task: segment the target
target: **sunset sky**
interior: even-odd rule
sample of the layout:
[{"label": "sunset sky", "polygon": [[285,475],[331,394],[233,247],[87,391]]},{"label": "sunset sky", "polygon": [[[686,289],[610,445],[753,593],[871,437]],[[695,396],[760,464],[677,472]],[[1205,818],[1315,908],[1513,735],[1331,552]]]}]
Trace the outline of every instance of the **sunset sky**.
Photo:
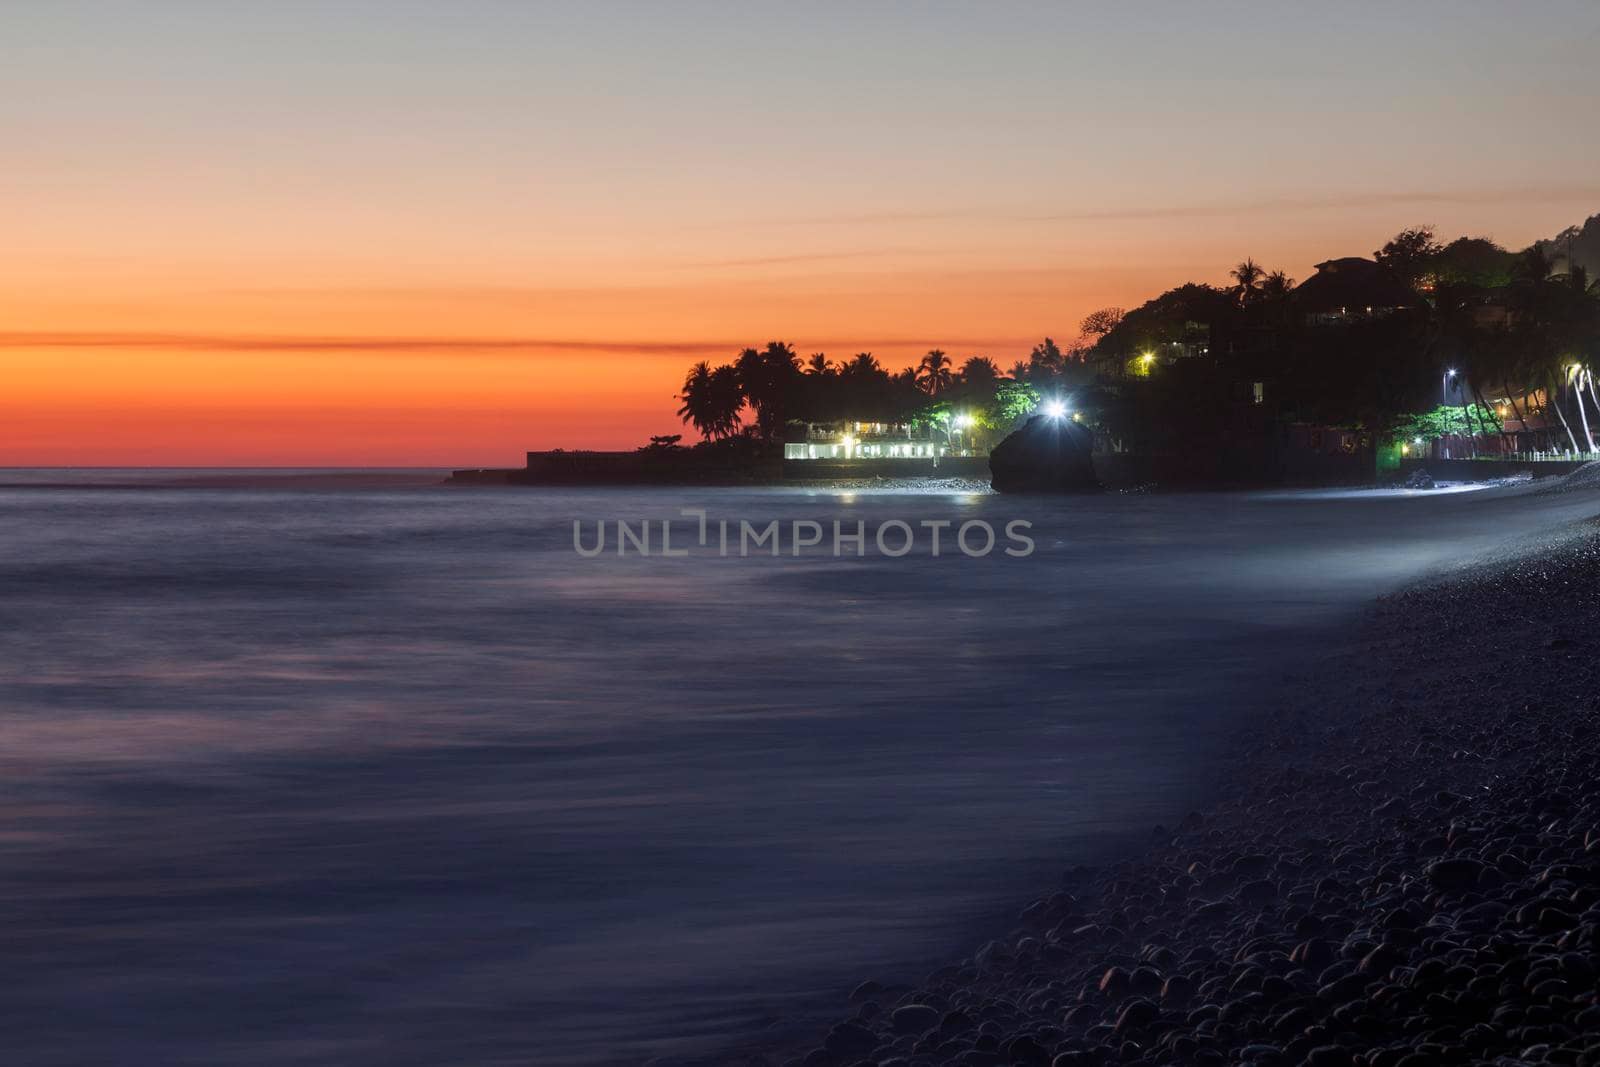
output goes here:
[{"label": "sunset sky", "polygon": [[195,3],[6,3],[0,17],[0,465],[514,465],[529,447],[632,447],[653,433],[681,432],[673,396],[688,364],[777,338],[842,357],[864,349],[899,367],[932,346],[1009,365],[1045,334],[1069,341],[1087,310],[1134,305],[1183,280],[1218,282],[1246,254],[1303,279],[1320,258],[1368,254],[1398,229],[1423,222],[1519,247],[1600,211],[1600,137],[1595,136],[1592,59],[1600,50],[1600,4],[1570,3],[1003,4]]}]

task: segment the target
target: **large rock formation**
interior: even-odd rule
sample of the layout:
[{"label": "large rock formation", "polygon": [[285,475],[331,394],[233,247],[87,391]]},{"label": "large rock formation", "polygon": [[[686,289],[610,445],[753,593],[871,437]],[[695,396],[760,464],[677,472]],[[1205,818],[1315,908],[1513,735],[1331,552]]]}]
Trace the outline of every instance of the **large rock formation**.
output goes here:
[{"label": "large rock formation", "polygon": [[1093,435],[1083,426],[1069,419],[1041,414],[1031,417],[1025,425],[1008,436],[991,452],[990,461],[993,488],[1000,492],[1081,491],[1101,489],[1092,464]]}]

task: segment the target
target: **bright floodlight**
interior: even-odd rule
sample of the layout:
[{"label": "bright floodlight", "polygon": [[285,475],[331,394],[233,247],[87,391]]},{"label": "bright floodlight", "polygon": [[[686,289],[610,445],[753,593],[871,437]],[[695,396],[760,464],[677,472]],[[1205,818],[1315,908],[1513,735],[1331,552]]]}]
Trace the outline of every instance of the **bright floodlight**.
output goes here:
[{"label": "bright floodlight", "polygon": [[1456,376],[1457,372],[1455,369],[1450,369],[1447,371],[1447,375],[1452,378]]},{"label": "bright floodlight", "polygon": [[962,428],[971,426],[973,422],[973,416],[966,414],[962,414],[955,417],[955,425]]},{"label": "bright floodlight", "polygon": [[1066,408],[1064,404],[1058,401],[1049,401],[1044,406],[1044,411],[1047,416],[1057,419],[1065,417],[1066,413]]}]

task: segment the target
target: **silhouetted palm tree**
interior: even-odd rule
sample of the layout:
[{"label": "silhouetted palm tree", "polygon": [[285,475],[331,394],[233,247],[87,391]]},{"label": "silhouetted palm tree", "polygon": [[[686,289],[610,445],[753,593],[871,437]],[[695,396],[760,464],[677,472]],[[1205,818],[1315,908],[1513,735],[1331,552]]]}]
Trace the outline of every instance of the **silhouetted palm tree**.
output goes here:
[{"label": "silhouetted palm tree", "polygon": [[704,361],[700,361],[690,371],[678,396],[682,403],[677,412],[683,421],[692,424],[705,439],[724,438],[738,431],[739,413],[744,401],[734,367],[723,365],[714,370]]},{"label": "silhouetted palm tree", "polygon": [[986,356],[976,355],[965,360],[959,373],[961,380],[968,385],[987,385],[999,380],[1000,370],[993,361]]},{"label": "silhouetted palm tree", "polygon": [[[1591,357],[1600,347],[1600,289],[1590,285],[1586,268],[1578,264],[1571,264],[1566,275],[1559,279],[1563,291],[1560,304],[1558,331],[1562,349],[1574,358],[1566,370],[1577,395],[1580,413],[1583,407],[1583,395],[1586,391],[1600,418],[1600,390],[1596,386]],[[1589,450],[1594,451],[1595,447],[1592,443]]]},{"label": "silhouetted palm tree", "polygon": [[[1523,251],[1512,267],[1512,279],[1507,291],[1513,318],[1510,335],[1518,345],[1517,357],[1532,380],[1544,387],[1548,406],[1553,407],[1576,451],[1596,451],[1596,427],[1587,410],[1591,404],[1600,418],[1600,395],[1585,357],[1600,348],[1600,295],[1588,282],[1587,272],[1575,265],[1566,275],[1555,276],[1549,256],[1537,245]],[[1575,405],[1581,442],[1562,404],[1569,399]]]},{"label": "silhouetted palm tree", "polygon": [[870,352],[862,352],[857,354],[841,368],[841,372],[859,376],[872,375],[881,369],[878,362]]},{"label": "silhouetted palm tree", "polygon": [[[1523,380],[1527,388],[1535,394],[1542,393],[1544,398],[1544,414],[1547,421],[1550,411],[1554,411],[1574,453],[1583,450],[1561,405],[1561,393],[1565,385],[1565,376],[1554,360],[1541,358],[1537,355],[1526,363]],[[1555,444],[1553,431],[1550,436]]]},{"label": "silhouetted palm tree", "polygon": [[1261,280],[1258,290],[1261,299],[1276,300],[1287,297],[1294,287],[1295,281],[1282,270],[1274,270],[1268,274]]},{"label": "silhouetted palm tree", "polygon": [[1065,367],[1065,357],[1058,345],[1051,338],[1047,337],[1032,349],[1029,359],[1030,374],[1058,375]]},{"label": "silhouetted palm tree", "polygon": [[1587,451],[1592,452],[1596,451],[1596,441],[1588,417],[1584,397],[1585,386],[1591,384],[1591,376],[1587,367],[1580,363],[1575,362],[1567,365],[1565,369],[1566,384],[1574,395],[1585,440],[1587,444]]},{"label": "silhouetted palm tree", "polygon": [[1265,275],[1264,269],[1251,258],[1247,258],[1230,271],[1230,275],[1235,281],[1234,293],[1236,301],[1241,307],[1253,301]]},{"label": "silhouetted palm tree", "polygon": [[916,378],[917,384],[931,396],[936,396],[948,389],[954,380],[948,356],[942,350],[934,349],[923,356],[918,366]]},{"label": "silhouetted palm tree", "polygon": [[797,395],[796,384],[800,374],[797,355],[792,347],[782,342],[772,341],[762,350],[747,348],[741,352],[735,364],[743,396],[755,411],[757,432],[765,440],[773,440],[784,424],[786,405]]},{"label": "silhouetted palm tree", "polygon": [[827,374],[832,368],[831,362],[824,352],[812,353],[805,363],[806,373],[814,375],[820,375]]}]

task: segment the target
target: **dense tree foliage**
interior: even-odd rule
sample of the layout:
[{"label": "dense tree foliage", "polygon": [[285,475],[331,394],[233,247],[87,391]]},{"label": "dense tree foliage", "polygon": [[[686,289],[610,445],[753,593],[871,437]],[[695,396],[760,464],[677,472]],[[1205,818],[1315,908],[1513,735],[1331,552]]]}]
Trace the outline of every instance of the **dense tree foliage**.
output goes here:
[{"label": "dense tree foliage", "polygon": [[1417,285],[1429,270],[1433,260],[1443,248],[1436,242],[1432,228],[1424,226],[1405,230],[1389,241],[1373,255],[1375,260],[1389,269],[1409,285]]},{"label": "dense tree foliage", "polygon": [[[1058,402],[1094,427],[1108,447],[1145,451],[1180,450],[1270,437],[1291,423],[1362,430],[1379,439],[1427,438],[1469,427],[1479,439],[1510,433],[1509,427],[1538,426],[1538,447],[1592,451],[1600,440],[1600,396],[1590,367],[1600,354],[1600,295],[1583,266],[1561,258],[1589,229],[1514,254],[1478,236],[1440,243],[1429,226],[1403,230],[1367,260],[1343,259],[1321,264],[1315,283],[1299,287],[1286,275],[1246,257],[1230,272],[1232,285],[1183,284],[1129,311],[1109,306],[1083,318],[1080,347],[1066,351],[1048,336],[1005,370],[992,358],[975,354],[960,362],[940,349],[930,350],[912,367],[891,374],[867,351],[837,362],[819,351],[802,362],[791,345],[776,341],[742,351],[727,365],[695,364],[684,381],[678,414],[709,442],[739,437],[759,446],[781,440],[795,423],[869,422],[929,428],[991,440],[1048,402]],[[1384,297],[1377,308],[1338,296],[1364,281]],[[1521,408],[1531,394],[1539,398],[1543,424]],[[1516,409],[1499,418],[1489,394]],[[1452,386],[1450,412],[1440,415],[1442,392]],[[1328,314],[1327,304],[1357,303]]]},{"label": "dense tree foliage", "polygon": [[680,394],[681,405],[678,412],[683,421],[691,424],[707,439],[721,439],[736,433],[740,426],[740,411],[745,402],[738,375],[734,368],[726,365],[713,369],[704,360],[690,369]]},{"label": "dense tree foliage", "polygon": [[1085,317],[1080,324],[1080,334],[1085,337],[1099,338],[1108,333],[1118,325],[1126,315],[1125,309],[1113,306],[1096,310]]}]

